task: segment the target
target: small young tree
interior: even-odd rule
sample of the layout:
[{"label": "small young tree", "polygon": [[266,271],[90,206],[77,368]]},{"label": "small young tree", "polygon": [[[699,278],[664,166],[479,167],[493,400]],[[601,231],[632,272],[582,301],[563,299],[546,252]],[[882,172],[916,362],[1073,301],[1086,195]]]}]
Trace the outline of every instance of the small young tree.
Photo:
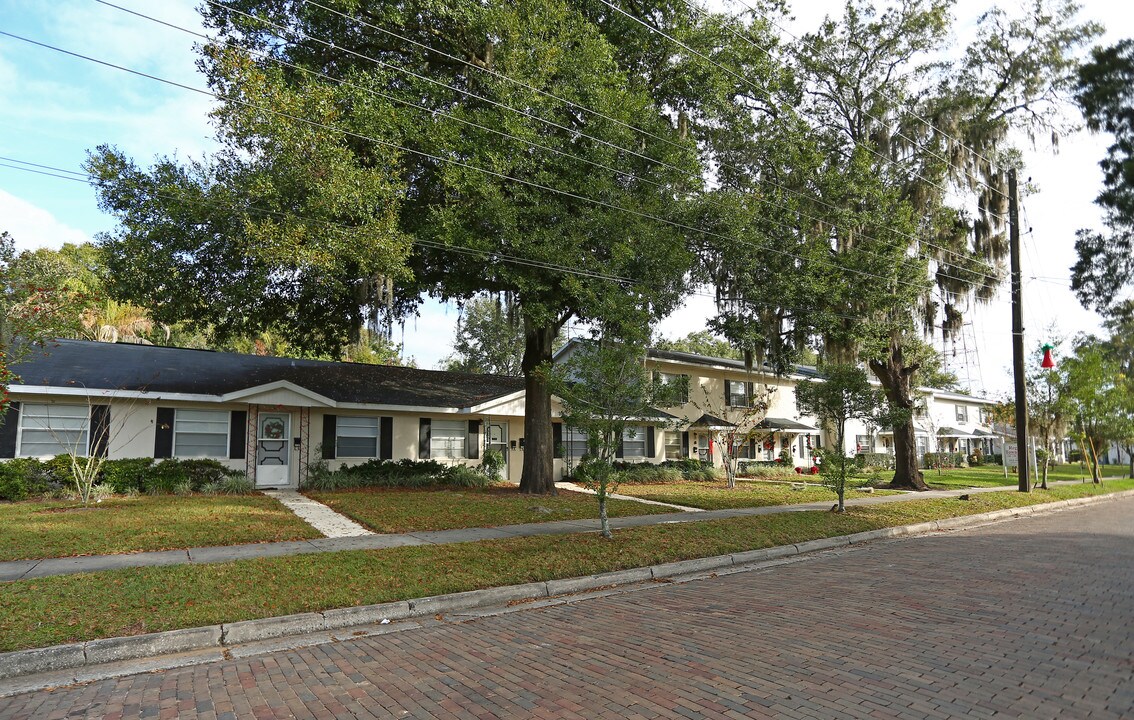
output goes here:
[{"label": "small young tree", "polygon": [[647,418],[656,426],[661,420],[653,405],[672,405],[681,388],[653,380],[643,363],[645,348],[642,340],[603,333],[595,339],[581,344],[565,362],[555,367],[550,382],[562,404],[565,425],[586,434],[588,450],[575,472],[575,479],[597,494],[602,537],[610,539],[611,535],[607,513],[607,499],[617,490],[618,476],[613,469],[612,461],[628,427],[636,421]]},{"label": "small young tree", "polygon": [[[89,394],[86,397],[86,417],[73,428],[62,429],[51,425],[44,425],[69,461],[71,477],[78,498],[83,505],[89,505],[108,456],[111,442],[127,445],[145,430],[145,426],[139,426],[129,436],[129,421],[137,408],[137,400],[129,400],[115,404],[110,402],[115,396],[113,391],[106,391],[103,402]],[[85,436],[86,442],[80,441]]]},{"label": "small young tree", "polygon": [[821,473],[824,484],[838,494],[838,512],[845,512],[845,491],[848,478],[852,476],[856,467],[854,458],[845,453],[846,424],[848,420],[857,419],[877,424],[891,424],[899,420],[887,411],[887,404],[881,390],[872,387],[863,369],[853,365],[834,365],[824,368],[825,381],[801,381],[796,388],[796,402],[800,413],[812,416],[833,429],[836,436],[834,446],[824,452]]}]

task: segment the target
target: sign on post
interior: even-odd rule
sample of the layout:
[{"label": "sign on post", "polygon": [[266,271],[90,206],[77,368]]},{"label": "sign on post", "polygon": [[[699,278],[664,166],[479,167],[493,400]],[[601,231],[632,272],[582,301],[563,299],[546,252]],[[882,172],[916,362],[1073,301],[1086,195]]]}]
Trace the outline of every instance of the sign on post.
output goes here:
[{"label": "sign on post", "polygon": [[1016,443],[1005,442],[1003,448],[1003,465],[1006,467],[1018,467],[1019,462],[1018,449],[1018,444]]}]

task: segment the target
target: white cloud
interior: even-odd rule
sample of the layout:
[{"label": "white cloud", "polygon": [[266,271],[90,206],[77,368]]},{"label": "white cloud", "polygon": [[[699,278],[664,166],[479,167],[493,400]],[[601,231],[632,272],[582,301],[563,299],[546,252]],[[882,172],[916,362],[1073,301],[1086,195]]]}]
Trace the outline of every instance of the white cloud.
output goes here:
[{"label": "white cloud", "polygon": [[0,231],[7,231],[15,240],[17,251],[44,247],[57,248],[68,242],[77,244],[89,242],[90,238],[83,232],[58,221],[52,214],[30,203],[0,189]]}]

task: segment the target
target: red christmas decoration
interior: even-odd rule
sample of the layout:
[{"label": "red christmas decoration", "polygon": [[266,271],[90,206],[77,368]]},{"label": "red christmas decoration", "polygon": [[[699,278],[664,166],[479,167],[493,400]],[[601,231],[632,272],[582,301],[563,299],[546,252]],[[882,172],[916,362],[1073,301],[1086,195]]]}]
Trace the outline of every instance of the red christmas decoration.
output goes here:
[{"label": "red christmas decoration", "polygon": [[1041,363],[1041,368],[1050,369],[1055,367],[1055,363],[1052,357],[1053,346],[1049,344],[1046,344],[1041,347],[1044,353]]}]

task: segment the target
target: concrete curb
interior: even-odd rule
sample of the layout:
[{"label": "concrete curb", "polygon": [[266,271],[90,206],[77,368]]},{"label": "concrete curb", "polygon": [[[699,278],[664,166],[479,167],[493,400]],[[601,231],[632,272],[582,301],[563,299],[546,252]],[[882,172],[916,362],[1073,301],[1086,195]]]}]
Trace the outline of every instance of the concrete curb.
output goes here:
[{"label": "concrete curb", "polygon": [[1055,512],[1134,496],[1134,489],[1117,493],[1048,503],[815,540],[800,543],[587,576],[484,589],[367,606],[336,609],[125,637],[111,638],[4,653],[0,654],[0,680],[50,672],[87,668],[106,663],[230,647],[260,641],[379,624],[399,620],[591,591],[615,585],[630,585],[655,580],[710,573],[727,568],[741,568],[775,560],[883,540],[986,525],[1002,520]]}]

